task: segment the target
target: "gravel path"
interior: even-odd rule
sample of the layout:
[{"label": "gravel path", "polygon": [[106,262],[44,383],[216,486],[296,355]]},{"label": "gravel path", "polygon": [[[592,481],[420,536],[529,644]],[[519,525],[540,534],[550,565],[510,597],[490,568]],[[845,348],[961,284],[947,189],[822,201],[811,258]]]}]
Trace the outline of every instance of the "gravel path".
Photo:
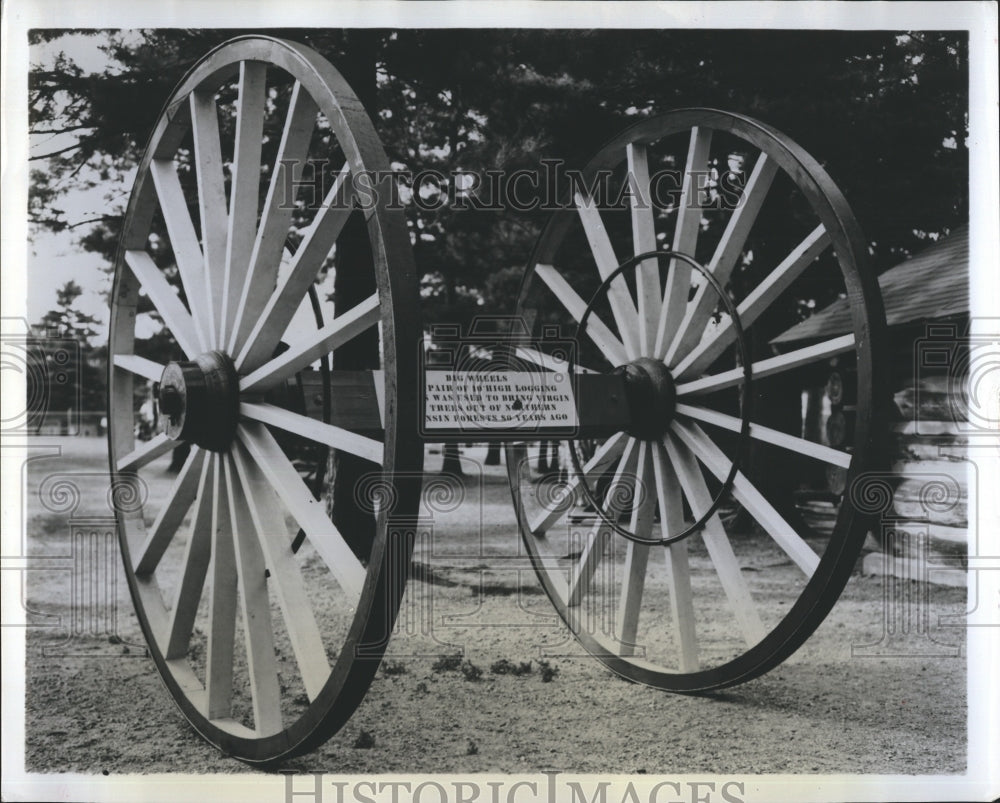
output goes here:
[{"label": "gravel path", "polygon": [[[566,635],[533,576],[522,579],[520,594],[508,575],[488,563],[470,570],[469,563],[423,553],[407,595],[434,591],[434,621],[453,623],[445,644],[429,642],[427,634],[399,634],[363,703],[344,729],[316,752],[287,763],[285,770],[339,772],[532,772],[544,769],[589,773],[963,773],[966,761],[966,671],[961,628],[903,635],[883,642],[886,585],[882,579],[855,574],[830,617],[799,652],[765,677],[723,692],[700,696],[675,696],[620,680],[570,642],[543,672],[538,643],[538,627],[556,639]],[[160,772],[239,773],[248,768],[219,754],[192,731],[163,688],[144,650],[120,569],[108,600],[90,600],[86,615],[103,615],[112,599],[117,611],[116,637],[87,635],[90,620],[82,620],[83,636],[66,641],[74,610],[72,572],[55,569],[28,572],[27,601],[33,623],[27,638],[26,761],[28,770],[118,774]],[[36,555],[64,555],[70,544],[70,514],[40,507],[37,489],[54,471],[76,473],[76,482],[86,486],[73,520],[102,515],[103,442],[76,440],[57,458],[34,461],[28,480],[30,552]],[[517,544],[507,486],[494,468],[485,475],[483,499],[471,499],[439,530],[444,543],[460,543],[481,518],[485,550]],[[964,612],[965,590],[913,585],[912,603],[934,623],[939,616]],[[439,655],[453,652],[457,643],[473,670],[446,667]],[[531,662],[531,672],[498,674],[504,660],[515,665]],[[436,468],[441,457],[430,454],[427,466]]]}]

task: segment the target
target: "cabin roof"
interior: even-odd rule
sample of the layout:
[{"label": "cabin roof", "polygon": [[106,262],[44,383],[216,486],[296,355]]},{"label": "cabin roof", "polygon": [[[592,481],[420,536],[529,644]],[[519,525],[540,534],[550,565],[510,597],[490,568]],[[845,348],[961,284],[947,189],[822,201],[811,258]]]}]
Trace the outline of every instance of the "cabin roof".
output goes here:
[{"label": "cabin roof", "polygon": [[[956,229],[947,237],[883,273],[879,278],[888,326],[893,327],[924,320],[944,318],[969,313],[969,228],[967,224]],[[832,337],[852,331],[849,306],[846,299],[840,299],[782,333],[770,341],[775,346],[798,341]]]}]

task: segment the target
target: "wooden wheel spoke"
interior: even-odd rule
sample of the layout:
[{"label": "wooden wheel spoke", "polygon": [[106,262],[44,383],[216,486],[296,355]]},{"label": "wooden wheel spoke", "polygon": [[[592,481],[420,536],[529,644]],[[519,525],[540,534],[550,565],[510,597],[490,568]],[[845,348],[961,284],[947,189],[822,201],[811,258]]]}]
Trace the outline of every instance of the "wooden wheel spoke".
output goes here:
[{"label": "wooden wheel spoke", "polygon": [[[408,557],[413,541],[394,542],[393,522],[416,515],[420,494],[400,494],[392,514],[371,517],[364,561],[357,557],[302,478],[285,441],[315,449],[336,448],[342,459],[337,475],[380,469],[390,483],[419,474],[423,461],[417,418],[404,408],[417,378],[409,350],[420,342],[419,284],[402,211],[382,202],[359,207],[354,175],[392,176],[371,120],[338,72],[311,48],[271,36],[242,35],[220,45],[192,66],[166,101],[141,159],[124,220],[111,297],[108,441],[114,483],[131,483],[165,465],[172,448],[193,449],[182,470],[143,507],[128,494],[116,494],[118,535],[137,616],[157,672],[195,730],[227,755],[254,764],[272,764],[311,749],[342,727],[369,685],[404,596],[407,573],[382,559],[385,548]],[[175,352],[168,359],[201,361],[185,373],[185,432],[176,441],[164,433],[142,444],[134,393],[148,382],[159,382],[171,366],[140,348],[147,308]],[[296,324],[308,307],[317,276],[336,255],[339,285],[373,278],[372,289],[336,307],[337,317],[320,322],[321,332]],[[363,345],[369,343],[377,370],[340,364],[333,373],[309,370],[330,351]],[[319,166],[336,181],[303,207],[310,167]],[[229,398],[238,416],[229,436],[219,412]],[[308,417],[322,400],[335,426]],[[223,376],[231,359],[240,388],[230,388]],[[268,389],[289,390],[297,385],[295,397],[270,399]],[[166,260],[175,252],[177,268],[160,260],[158,232]],[[343,155],[335,166],[324,163],[332,149]],[[347,499],[337,502],[339,509],[366,501]],[[352,259],[353,250],[362,249],[371,259]]]},{"label": "wooden wheel spoke", "polygon": [[[848,469],[852,459],[852,454],[757,424],[750,423],[749,437],[765,442],[835,465]],[[736,432],[741,432],[742,422],[739,418],[712,410],[681,403],[676,405],[676,413]]]},{"label": "wooden wheel spoke", "polygon": [[[115,480],[124,479],[180,444],[163,435],[136,447],[134,386],[160,379],[166,367],[136,354],[136,315],[148,299],[189,360],[212,348],[232,356],[239,379],[239,414],[234,442],[218,455],[196,446],[148,529],[141,508],[122,512],[118,526],[130,589],[157,669],[198,733],[241,761],[271,765],[311,749],[341,727],[361,700],[394,622],[406,577],[383,559],[395,519],[415,515],[419,495],[401,494],[394,514],[375,516],[369,559],[361,560],[312,492],[283,448],[284,438],[330,446],[363,466],[373,461],[390,481],[419,472],[424,458],[415,417],[406,414],[415,375],[406,351],[420,340],[419,290],[403,213],[384,204],[354,209],[352,175],[389,175],[389,165],[368,117],[335,70],[311,49],[272,37],[239,35],[196,64],[169,99],[154,128],[126,214],[112,300],[109,441]],[[880,389],[866,380],[882,374],[877,284],[864,277],[864,241],[843,198],[817,161],[781,134],[742,115],[702,108],[640,118],[592,160],[582,175],[627,161],[632,254],[655,252],[660,218],[651,203],[653,151],[690,132],[678,205],[661,211],[676,219],[669,244],[680,256],[702,260],[712,251],[699,241],[702,226],[720,240],[707,265],[716,280],[732,278],[751,239],[786,199],[788,218],[823,223],[742,300],[732,321],[710,322],[718,301],[683,260],[673,259],[663,287],[657,258],[644,259],[633,278],[612,275],[629,246],[612,241],[612,219],[585,192],[545,230],[531,257],[540,281],[522,283],[517,309],[531,317],[535,292],[561,320],[580,321],[589,305],[572,286],[580,271],[559,272],[553,265],[577,246],[577,215],[601,278],[609,282],[607,307],[587,318],[585,352],[602,373],[643,356],[667,362],[679,397],[669,434],[653,442],[622,431],[606,440],[565,488],[524,476],[524,441],[510,443],[507,466],[526,548],[558,613],[587,649],[623,676],[682,693],[725,687],[765,673],[801,645],[833,604],[863,539],[865,519],[845,505],[821,559],[742,472],[726,490],[769,533],[765,553],[785,552],[809,579],[794,585],[769,636],[740,564],[747,546],[729,537],[718,514],[701,530],[715,574],[704,575],[687,539],[663,548],[672,622],[649,613],[661,590],[650,543],[607,543],[619,517],[639,536],[676,533],[711,505],[710,490],[733,466],[706,430],[740,431],[740,419],[703,406],[698,396],[740,385],[744,371],[713,368],[732,351],[733,332],[773,313],[830,241],[858,332],[774,356],[765,353],[749,368],[757,381],[813,366],[844,351],[857,358],[859,420],[881,426]],[[309,366],[344,345],[359,346],[371,336],[385,373],[339,365],[329,380],[334,426],[264,401],[264,394],[295,379],[304,391],[322,378]],[[373,271],[379,290],[314,331],[290,331],[317,276],[335,248],[339,272]],[[286,247],[313,139],[320,133],[339,144],[345,164],[297,248]],[[728,152],[759,153],[741,200],[727,221],[704,211],[708,157]],[[571,561],[543,534],[567,513],[585,477],[591,487],[614,475],[601,524],[583,526],[583,551]],[[749,437],[839,467],[869,465],[868,440],[859,436],[855,455],[754,424]],[[717,576],[736,619],[727,629],[695,606],[694,591]],[[229,393],[223,383],[204,408],[189,405],[191,434],[211,446],[212,407]],[[331,634],[323,626],[312,580],[331,578],[340,586]],[[151,258],[160,208],[180,278],[168,277]],[[514,351],[532,370],[565,372],[565,365],[541,346]],[[237,69],[234,142],[224,142],[229,100]],[[608,432],[622,400],[609,399],[606,421],[580,435]],[[208,623],[203,681],[194,626]],[[280,129],[274,163],[264,164],[262,143]],[[342,236],[353,214],[363,225],[347,249]],[[373,256],[367,268],[346,254],[356,245]],[[783,560],[773,565],[772,578],[798,572]],[[754,647],[734,654],[732,637],[741,635]],[[523,515],[526,500],[540,500],[530,518]],[[591,604],[603,606],[594,628]]]},{"label": "wooden wheel spoke", "polygon": [[247,502],[249,491],[240,482],[231,453],[226,462],[226,484],[234,535],[233,539],[248,667],[256,733],[263,736],[278,732],[282,729],[281,696],[266,575],[266,565]]},{"label": "wooden wheel spoke", "polygon": [[369,438],[339,427],[266,403],[241,403],[239,410],[241,417],[262,422],[302,436],[316,443],[322,443],[337,449],[345,451],[380,465],[384,458],[384,446],[382,442]]},{"label": "wooden wheel spoke", "polygon": [[210,347],[217,347],[219,340],[219,327],[222,311],[228,231],[227,205],[217,107],[213,93],[196,92],[190,95],[192,125],[205,276],[207,330]]},{"label": "wooden wheel spoke", "polygon": [[[733,211],[712,258],[707,268],[720,285],[726,285],[743,251],[743,247],[760,211],[769,188],[777,172],[777,164],[761,152],[756,162],[743,192],[740,205]],[[715,291],[706,281],[701,284],[691,302],[687,304],[686,311],[672,342],[666,352],[665,360],[671,367],[699,341],[712,312],[719,300]]]},{"label": "wooden wheel spoke", "polygon": [[[836,471],[869,465],[873,445],[861,437],[853,447],[811,442],[799,429],[745,422],[721,401],[747,382],[760,391],[815,370],[838,355],[857,376],[856,408],[878,424],[885,412],[880,405],[880,305],[874,283],[865,277],[865,241],[840,191],[814,158],[785,136],[743,115],[708,109],[685,109],[641,120],[608,143],[586,165],[583,176],[616,167],[628,183],[631,243],[613,239],[621,227],[584,195],[575,197],[576,207],[547,225],[533,251],[531,269],[541,278],[521,283],[517,310],[526,313],[547,310],[578,322],[588,305],[574,291],[581,271],[565,269],[566,255],[580,250],[578,216],[602,276],[631,253],[635,276],[601,307],[603,321],[588,329],[585,350],[618,367],[633,360],[631,345],[619,329],[624,299],[636,306],[638,353],[668,366],[676,395],[667,435],[636,447],[638,469],[655,484],[659,524],[647,524],[648,510],[634,504],[629,529],[669,539],[704,518],[698,533],[661,547],[642,537],[614,543],[614,563],[593,533],[569,572],[561,545],[545,529],[565,529],[580,484],[574,478],[563,488],[524,471],[524,447],[508,446],[508,476],[520,512],[523,541],[545,590],[566,623],[589,652],[631,680],[682,693],[721,688],[759,676],[789,656],[820,623],[841,590],[863,540],[865,519],[848,505],[841,506],[830,539],[803,539],[768,489],[736,470],[721,448],[745,430],[747,440],[782,457],[797,454]],[[846,322],[807,339],[771,317],[809,289],[802,282],[851,290],[834,303],[859,325],[854,335]],[[741,508],[763,532],[752,543],[734,537],[726,513],[708,515],[721,481],[720,502]],[[775,611],[757,590],[757,571],[765,584],[792,576],[788,597]],[[683,179],[666,204],[659,165],[675,158]],[[731,357],[739,329],[764,344],[744,360]],[[630,433],[617,444],[618,454],[593,473],[604,483],[615,470]],[[778,559],[748,563],[753,545]],[[747,165],[745,174],[726,173],[725,163],[738,159]],[[786,246],[777,244],[790,221],[797,231]],[[601,611],[598,628],[590,602],[614,605]],[[671,609],[652,617],[653,598]],[[613,579],[616,595],[607,593],[605,579]],[[666,575],[655,562],[663,551]]]},{"label": "wooden wheel spoke", "polygon": [[[571,606],[578,605],[586,592],[599,564],[603,557],[607,543],[613,532],[600,517],[587,534],[584,546],[578,562],[571,571],[569,580],[567,604]],[[620,497],[625,493],[624,488],[629,482],[629,475],[635,468],[638,450],[636,438],[628,437],[619,463],[604,500],[605,515],[615,521],[623,511],[624,504]]]},{"label": "wooden wheel spoke", "polygon": [[248,457],[243,446],[238,444],[233,451],[234,462],[246,493],[246,500],[283,615],[291,643],[309,699],[314,700],[323,688],[330,673],[322,638],[307,596],[301,572],[292,552],[292,542],[288,537],[284,520],[273,501],[274,493],[260,469]]},{"label": "wooden wheel spoke", "polygon": [[210,561],[212,537],[212,493],[215,483],[217,455],[212,454],[204,460],[198,486],[190,535],[186,544],[181,577],[175,588],[175,594],[163,651],[166,659],[183,657],[187,652]]},{"label": "wooden wheel spoke", "polygon": [[[755,606],[726,532],[718,514],[714,514],[708,521],[702,531],[702,537],[716,572],[747,645],[752,647],[764,637],[765,629]],[[712,499],[694,456],[688,448],[668,434],[663,443],[695,518],[700,518],[711,507]]]},{"label": "wooden wheel spoke", "polygon": [[244,61],[240,65],[238,93],[236,105],[236,127],[230,198],[222,308],[218,343],[223,344],[228,342],[243,289],[241,278],[248,269],[257,230],[262,143],[265,113],[266,65],[260,62]]},{"label": "wooden wheel spoke", "polygon": [[[698,185],[699,176],[703,176],[708,162],[713,130],[705,127],[692,127],[673,242],[672,250],[694,257],[702,214],[698,194],[701,189]],[[657,327],[655,354],[661,358],[674,337],[687,305],[691,282],[691,267],[681,260],[671,260],[669,272]]]},{"label": "wooden wheel spoke", "polygon": [[[682,540],[668,545],[664,552],[669,580],[669,593],[671,608],[671,622],[679,652],[679,671],[684,672],[697,671],[700,664],[699,660],[687,541]],[[684,527],[684,519],[680,488],[676,475],[661,446],[657,444],[652,453],[655,483],[661,518],[661,527],[666,534],[679,533]]]},{"label": "wooden wheel spoke", "polygon": [[153,179],[174,257],[185,293],[202,350],[210,349],[208,298],[205,291],[204,260],[199,241],[187,204],[174,161],[170,159],[153,159],[150,164],[150,172]]},{"label": "wooden wheel spoke", "polygon": [[230,513],[231,505],[224,473],[227,456],[215,456],[216,468],[213,484],[212,525],[212,575],[206,672],[207,716],[211,719],[230,718],[232,703],[236,614],[238,603],[238,575],[234,547],[234,532]]},{"label": "wooden wheel spoke", "polygon": [[[807,576],[812,576],[819,563],[819,557],[767,500],[742,472],[736,472],[732,490],[733,495]],[[722,451],[704,432],[697,424],[674,421],[671,426],[680,439],[718,479],[725,480],[732,464]]]},{"label": "wooden wheel spoke", "polygon": [[295,208],[294,197],[286,197],[288,188],[300,186],[318,110],[316,103],[300,83],[296,82],[292,90],[285,124],[248,267],[229,343],[229,352],[238,353],[274,289],[285,241]]},{"label": "wooden wheel spoke", "polygon": [[323,503],[316,500],[276,441],[260,422],[243,422],[238,427],[237,432],[247,451],[261,470],[343,589],[356,600],[360,595],[367,574],[364,567],[326,514]]},{"label": "wooden wheel spoke", "polygon": [[[619,262],[598,209],[594,201],[580,193],[576,193],[574,199],[584,230],[602,280],[606,280],[618,266]],[[623,275],[619,274],[608,287],[608,298],[614,319],[629,360],[639,356],[639,344],[636,309]]]},{"label": "wooden wheel spoke", "polygon": [[310,334],[303,340],[241,379],[240,389],[243,393],[264,391],[283,381],[308,365],[377,323],[381,316],[379,296],[375,293],[319,330]]},{"label": "wooden wheel spoke", "polygon": [[291,260],[289,271],[280,287],[272,294],[262,312],[255,322],[242,351],[236,360],[236,369],[245,372],[253,370],[271,355],[343,228],[352,211],[351,175],[349,165],[345,164],[316,214],[316,216]]},{"label": "wooden wheel spoke", "polygon": [[115,354],[113,357],[113,364],[118,367],[154,382],[159,382],[162,376],[165,366],[138,355],[130,354]]},{"label": "wooden wheel spoke", "polygon": [[[824,227],[820,225],[809,234],[736,308],[743,329],[749,328],[759,317],[823,251],[830,244],[830,239]],[[735,339],[736,333],[731,320],[727,317],[710,332],[702,335],[701,340],[677,363],[673,374],[681,379],[700,373],[711,365]]]},{"label": "wooden wheel spoke", "polygon": [[[855,336],[851,333],[826,341],[753,363],[752,372],[754,381],[785,371],[790,370],[854,349],[855,345]],[[741,384],[744,380],[744,373],[741,367],[679,384],[676,389],[678,397],[713,392]]]},{"label": "wooden wheel spoke", "polygon": [[[657,246],[654,225],[654,206],[651,198],[647,148],[639,143],[629,143],[626,148],[627,168],[630,188],[631,223],[634,255],[656,250]],[[638,337],[641,356],[650,356],[653,351],[662,301],[663,290],[660,284],[658,259],[650,258],[637,267],[637,302],[639,322]]]},{"label": "wooden wheel spoke", "polygon": [[[569,479],[559,498],[553,501],[551,505],[538,513],[530,522],[530,529],[533,534],[541,535],[566,514],[568,501],[579,493],[580,479],[575,473]],[[583,467],[583,473],[589,481],[606,470],[621,454],[629,438],[625,433],[616,433],[602,444]]]},{"label": "wooden wheel spoke", "polygon": [[119,472],[134,472],[167,453],[178,447],[180,443],[172,439],[164,433],[160,433],[153,438],[138,447],[118,460],[115,466]]},{"label": "wooden wheel spoke", "polygon": [[[587,305],[565,279],[552,265],[535,265],[535,274],[548,286],[555,296],[578,323],[582,320]],[[588,319],[586,329],[587,334],[612,366],[618,366],[628,361],[626,349],[622,342],[593,312]]]},{"label": "wooden wheel spoke", "polygon": [[151,573],[157,566],[171,540],[180,526],[196,494],[206,453],[198,447],[193,446],[150,530],[135,559],[135,573],[139,575]]},{"label": "wooden wheel spoke", "polygon": [[[619,655],[632,655],[635,651],[639,617],[647,570],[650,545],[628,540],[626,547],[621,595],[618,603],[617,631],[619,642]],[[654,522],[657,498],[654,490],[652,456],[648,443],[641,440],[638,450],[634,492],[634,500],[629,526],[631,532],[643,538],[650,538]]]},{"label": "wooden wheel spoke", "polygon": [[156,310],[161,316],[180,347],[188,357],[192,359],[203,351],[200,334],[193,319],[174,290],[146,251],[130,250],[125,252],[125,261],[142,286]]}]

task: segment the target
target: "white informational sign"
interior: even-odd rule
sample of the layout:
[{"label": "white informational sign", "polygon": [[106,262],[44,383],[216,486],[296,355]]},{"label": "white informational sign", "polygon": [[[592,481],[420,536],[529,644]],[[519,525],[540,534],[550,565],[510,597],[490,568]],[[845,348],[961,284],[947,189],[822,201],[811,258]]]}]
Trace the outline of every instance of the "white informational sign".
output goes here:
[{"label": "white informational sign", "polygon": [[446,370],[430,370],[425,373],[425,430],[546,428],[573,427],[577,425],[576,407],[569,374],[554,372],[506,371],[486,372]]}]

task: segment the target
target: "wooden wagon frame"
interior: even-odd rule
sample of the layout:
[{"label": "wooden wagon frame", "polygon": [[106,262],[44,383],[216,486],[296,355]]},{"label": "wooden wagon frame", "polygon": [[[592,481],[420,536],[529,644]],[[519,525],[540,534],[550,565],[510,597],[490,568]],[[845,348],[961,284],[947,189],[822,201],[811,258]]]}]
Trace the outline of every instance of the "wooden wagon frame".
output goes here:
[{"label": "wooden wagon frame", "polygon": [[[857,480],[883,452],[886,372],[880,352],[884,317],[876,283],[865,267],[866,243],[842,195],[818,162],[784,135],[743,115],[689,108],[641,120],[608,143],[582,171],[588,180],[604,169],[633,183],[628,208],[611,214],[579,190],[552,216],[528,262],[515,315],[531,337],[560,320],[569,352],[503,341],[488,353],[498,373],[520,371],[530,383],[571,382],[570,421],[512,419],[509,426],[427,426],[418,278],[403,211],[381,201],[356,208],[357,176],[376,176],[375,199],[391,196],[391,170],[371,120],[337,69],[308,47],[269,37],[248,35],[216,47],[185,76],[160,115],[139,167],[121,238],[113,292],[109,353],[110,466],[117,488],[134,488],[156,459],[186,442],[190,453],[166,498],[141,504],[119,493],[119,534],[128,583],[152,658],[173,698],[200,734],[227,753],[249,762],[271,762],[315,748],[345,723],[363,697],[380,663],[404,592],[421,492],[425,439],[503,440],[517,524],[538,578],[562,618],[586,649],[623,677],[676,692],[697,692],[740,683],[768,671],[801,645],[829,612],[854,568],[871,515],[856,497]],[[757,422],[751,408],[758,382],[834,358],[850,360],[857,375],[853,441],[841,449]],[[740,464],[750,443],[844,470],[846,491],[832,535],[818,537],[791,523],[769,489]],[[762,359],[749,344],[777,302],[818,272],[840,286],[850,308],[853,332]],[[328,447],[363,461],[375,490],[352,504],[370,504],[371,532],[362,548],[340,531],[293,464],[289,438]],[[352,215],[362,216],[370,252],[371,294],[310,332],[287,330]],[[695,260],[702,215],[695,176],[737,146],[748,167],[709,260]],[[296,209],[280,191],[331,152],[343,156],[343,167],[293,249],[288,237]],[[780,197],[798,243],[768,271],[748,271],[745,246],[764,207]],[[561,485],[531,474],[527,448],[542,436],[569,441],[575,469]],[[141,354],[135,321],[149,302],[176,343],[176,357],[164,365]],[[137,441],[133,397],[136,380],[157,382],[166,429],[148,442]],[[753,601],[768,569],[752,557],[775,552],[797,573],[773,611]],[[679,204],[660,209],[648,191],[652,169],[677,161],[684,171]],[[370,365],[314,372],[309,367],[359,337],[373,338]],[[595,509],[575,553],[567,553],[553,536],[581,497]],[[603,593],[617,623],[611,634],[593,627],[581,602]],[[704,592],[727,597],[731,622],[704,622],[696,604]],[[265,117],[285,115],[274,165],[261,160]],[[320,388],[328,403],[302,407],[286,389],[299,380]],[[650,611],[646,582],[664,584],[669,610]],[[746,536],[733,513],[735,504],[757,524],[757,536]],[[584,244],[590,263],[572,271],[563,263]],[[220,136],[221,108],[236,122],[232,139]],[[320,600],[333,601],[337,616],[316,616]],[[694,567],[688,548],[697,540],[706,551]],[[262,173],[270,184],[259,206]]]}]

